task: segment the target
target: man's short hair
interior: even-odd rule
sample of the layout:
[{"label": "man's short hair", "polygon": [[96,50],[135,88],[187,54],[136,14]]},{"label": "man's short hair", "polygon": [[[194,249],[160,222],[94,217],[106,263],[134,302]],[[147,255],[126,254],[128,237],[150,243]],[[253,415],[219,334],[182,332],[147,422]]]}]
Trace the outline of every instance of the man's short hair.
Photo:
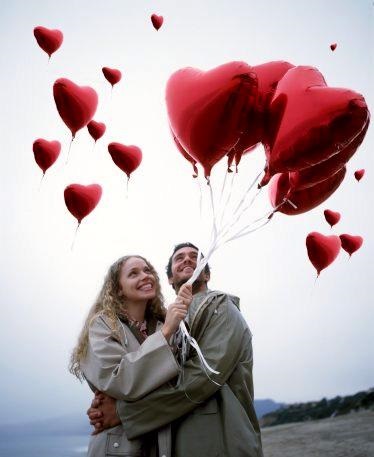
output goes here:
[{"label": "man's short hair", "polygon": [[[185,242],[179,244],[175,246],[173,251],[169,259],[168,263],[166,267],[166,271],[168,278],[172,278],[172,260],[174,255],[178,250],[183,248],[185,247],[189,247],[195,249],[198,251],[200,249],[190,242]],[[204,267],[204,272],[209,275],[210,275],[210,268],[208,264]],[[205,257],[202,255],[201,253],[202,257]]]}]

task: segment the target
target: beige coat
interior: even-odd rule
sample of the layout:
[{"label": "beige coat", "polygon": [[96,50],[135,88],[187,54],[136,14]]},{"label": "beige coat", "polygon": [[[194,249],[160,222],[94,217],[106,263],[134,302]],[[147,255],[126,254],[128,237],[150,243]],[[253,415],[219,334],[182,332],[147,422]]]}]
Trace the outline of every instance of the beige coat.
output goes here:
[{"label": "beige coat", "polygon": [[[164,384],[178,374],[179,368],[172,351],[161,331],[162,323],[158,322],[155,333],[151,335],[140,345],[128,326],[121,323],[120,343],[114,336],[106,316],[100,315],[94,319],[89,330],[89,344],[86,357],[81,363],[81,367],[86,379],[92,390],[99,390],[114,398],[127,401],[137,401],[153,390]],[[129,441],[122,426],[116,426],[90,438],[88,457],[121,456],[128,456],[139,457],[144,455],[144,444],[142,438]],[[170,427],[168,426],[159,430],[159,442],[170,443]]]}]

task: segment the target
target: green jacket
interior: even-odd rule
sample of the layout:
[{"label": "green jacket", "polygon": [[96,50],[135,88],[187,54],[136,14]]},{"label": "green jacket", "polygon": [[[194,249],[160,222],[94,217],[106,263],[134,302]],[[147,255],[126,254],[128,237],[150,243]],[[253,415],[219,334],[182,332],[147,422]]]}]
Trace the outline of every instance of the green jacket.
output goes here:
[{"label": "green jacket", "polygon": [[172,422],[173,434],[173,449],[160,449],[160,456],[189,457],[263,457],[260,430],[253,403],[253,389],[252,368],[253,364],[251,334],[247,324],[239,311],[239,299],[218,291],[207,291],[195,295],[189,310],[187,321],[191,334],[197,341],[209,365],[221,374],[212,377],[221,387],[210,381],[202,369],[196,354],[191,354],[184,367],[184,381],[178,388],[167,383],[137,401],[117,401],[117,410],[127,437],[131,440]]}]

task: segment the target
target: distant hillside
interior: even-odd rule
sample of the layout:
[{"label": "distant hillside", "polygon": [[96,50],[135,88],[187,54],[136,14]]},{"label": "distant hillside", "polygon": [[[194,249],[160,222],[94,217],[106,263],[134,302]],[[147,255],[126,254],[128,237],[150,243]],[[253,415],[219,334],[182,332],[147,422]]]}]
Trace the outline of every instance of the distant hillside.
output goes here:
[{"label": "distant hillside", "polygon": [[329,400],[325,398],[316,402],[298,403],[285,406],[275,411],[263,415],[260,422],[262,427],[272,426],[296,422],[300,422],[337,416],[364,409],[374,408],[374,388],[365,391],[359,392],[354,395],[342,397],[338,396]]},{"label": "distant hillside", "polygon": [[277,410],[282,407],[283,407],[287,405],[284,403],[278,403],[271,399],[260,399],[254,401],[254,404],[256,412],[258,418],[262,418],[264,415],[272,412]]},{"label": "distant hillside", "polygon": [[[25,423],[4,425],[0,425],[0,436],[8,436],[16,434],[31,435],[88,435],[91,431],[91,427],[84,411],[80,414],[74,414],[66,416]],[[264,414],[271,412],[283,406],[283,404],[275,402],[271,399],[255,400],[255,408],[259,418]]]}]

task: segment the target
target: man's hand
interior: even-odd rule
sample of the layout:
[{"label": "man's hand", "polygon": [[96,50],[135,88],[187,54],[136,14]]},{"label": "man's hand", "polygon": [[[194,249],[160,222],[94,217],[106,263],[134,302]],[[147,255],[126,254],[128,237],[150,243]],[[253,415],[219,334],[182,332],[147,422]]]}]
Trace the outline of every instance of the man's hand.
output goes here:
[{"label": "man's hand", "polygon": [[95,396],[91,404],[91,407],[87,410],[87,414],[90,420],[90,424],[94,426],[94,430],[91,435],[96,435],[104,430],[121,424],[121,422],[117,414],[116,409],[116,400],[113,398],[99,391],[95,391]]}]

